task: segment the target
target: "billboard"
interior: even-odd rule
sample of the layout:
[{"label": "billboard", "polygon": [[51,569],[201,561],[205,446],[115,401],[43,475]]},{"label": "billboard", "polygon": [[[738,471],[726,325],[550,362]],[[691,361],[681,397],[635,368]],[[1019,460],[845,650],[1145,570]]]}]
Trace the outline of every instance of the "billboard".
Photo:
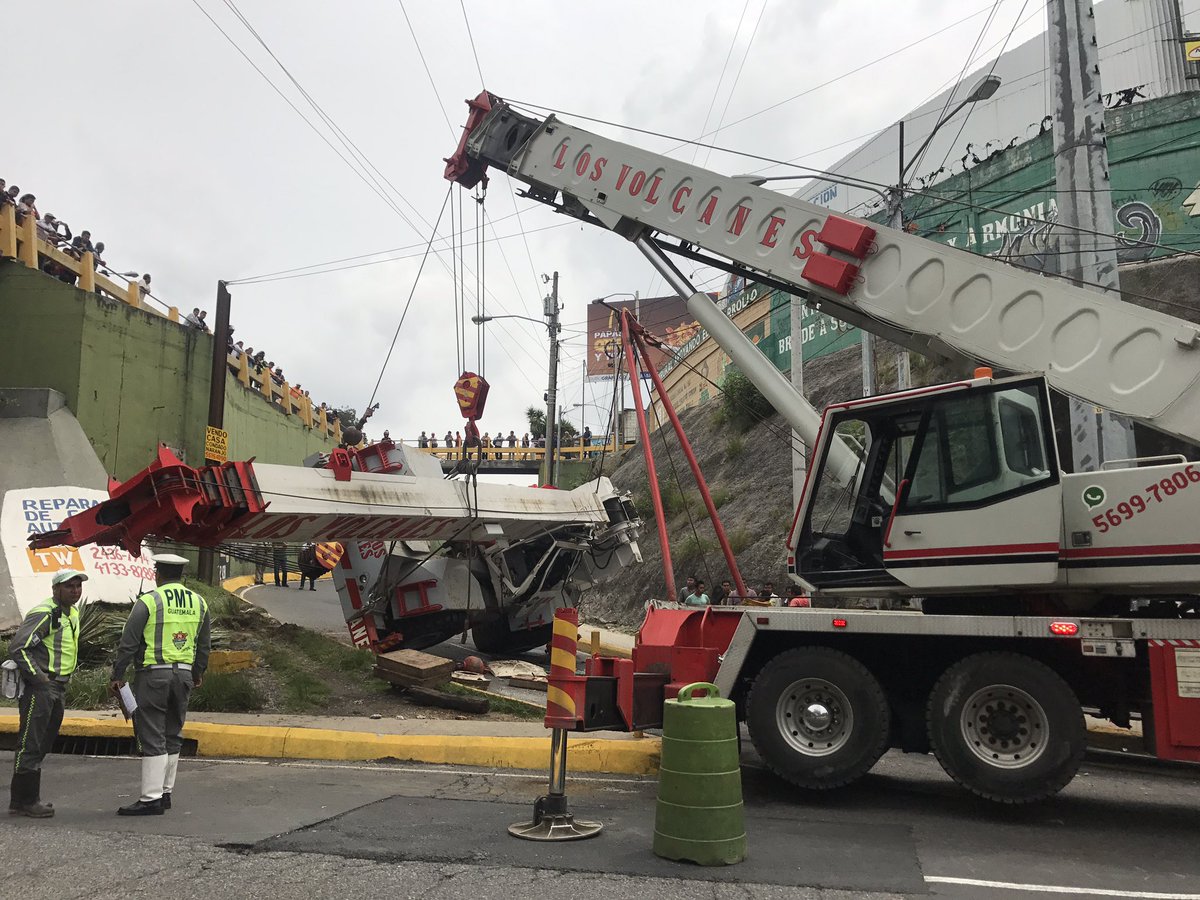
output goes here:
[{"label": "billboard", "polygon": [[[588,343],[587,376],[592,381],[612,380],[617,369],[617,356],[622,352],[619,310],[639,311],[639,320],[647,331],[663,341],[671,350],[678,350],[700,331],[700,325],[688,312],[685,300],[675,295],[665,297],[595,301],[589,304],[587,323],[589,339]],[[652,365],[659,371],[674,357],[674,353],[664,349],[650,347]],[[710,293],[710,297],[716,302],[716,294]]]},{"label": "billboard", "polygon": [[90,576],[84,587],[84,599],[119,603],[132,601],[140,591],[152,587],[155,582],[154,566],[149,554],[144,549],[139,557],[131,556],[121,548],[93,544],[78,548],[62,546],[38,550],[30,549],[27,542],[29,535],[56,529],[66,517],[86,510],[109,498],[106,491],[71,486],[12,489],[5,493],[0,511],[0,536],[18,608],[23,617],[32,607],[50,596],[50,580],[53,573],[62,569],[77,569]]}]

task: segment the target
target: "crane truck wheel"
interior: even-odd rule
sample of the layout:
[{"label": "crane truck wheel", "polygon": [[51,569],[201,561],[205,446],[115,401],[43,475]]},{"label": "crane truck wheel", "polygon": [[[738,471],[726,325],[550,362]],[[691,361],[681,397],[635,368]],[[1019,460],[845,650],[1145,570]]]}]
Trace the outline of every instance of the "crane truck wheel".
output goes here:
[{"label": "crane truck wheel", "polygon": [[1039,801],[1058,792],[1074,777],[1085,750],[1086,729],[1081,706],[1069,684],[1043,663],[1016,653],[990,652],[965,657],[944,672],[929,695],[927,707],[927,727],[933,751],[945,771],[962,786],[981,797],[1011,805]]},{"label": "crane truck wheel", "polygon": [[505,618],[501,617],[496,619],[473,622],[471,630],[472,639],[477,649],[483,652],[493,654],[508,654],[526,652],[546,645],[551,641],[553,625],[548,624],[517,632],[511,631]]},{"label": "crane truck wheel", "polygon": [[881,685],[868,669],[853,657],[830,648],[814,646],[793,649],[771,659],[756,676],[748,696],[746,719],[753,743],[766,764],[774,773],[800,788],[822,790],[836,788],[856,780],[870,770],[887,748],[890,726],[890,709]]}]

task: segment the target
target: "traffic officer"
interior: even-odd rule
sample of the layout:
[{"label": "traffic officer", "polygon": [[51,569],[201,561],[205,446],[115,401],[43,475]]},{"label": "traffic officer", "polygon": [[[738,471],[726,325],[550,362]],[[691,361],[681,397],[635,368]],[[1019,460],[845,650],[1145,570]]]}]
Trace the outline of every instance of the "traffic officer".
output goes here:
[{"label": "traffic officer", "polygon": [[87,575],[78,570],[66,569],[55,573],[51,579],[52,596],[30,610],[10,643],[8,654],[21,673],[24,688],[19,700],[19,734],[11,786],[10,814],[44,818],[54,816],[53,804],[41,802],[40,795],[42,761],[56,739],[63,719],[66,684],[76,667],[79,614],[75,607],[81,596]]},{"label": "traffic officer", "polygon": [[114,664],[110,686],[114,692],[119,691],[129,664],[136,666],[133,690],[137,706],[134,716],[135,735],[142,755],[141,796],[136,802],[119,808],[118,815],[160,815],[169,808],[182,745],[182,732],[191,690],[202,683],[210,648],[210,619],[206,600],[181,584],[186,558],[162,553],[154,557],[157,588],[140,596],[134,603],[121,637]]}]

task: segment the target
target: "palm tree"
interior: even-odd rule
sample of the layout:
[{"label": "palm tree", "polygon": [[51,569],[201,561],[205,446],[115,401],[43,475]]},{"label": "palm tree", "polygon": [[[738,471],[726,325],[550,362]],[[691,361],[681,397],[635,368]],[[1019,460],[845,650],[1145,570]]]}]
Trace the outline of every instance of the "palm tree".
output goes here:
[{"label": "palm tree", "polygon": [[[545,410],[532,406],[526,409],[526,415],[529,425],[529,431],[531,438],[536,439],[545,437]],[[560,432],[563,438],[573,438],[577,436],[578,432],[575,426],[564,417],[560,416],[559,424]]]}]

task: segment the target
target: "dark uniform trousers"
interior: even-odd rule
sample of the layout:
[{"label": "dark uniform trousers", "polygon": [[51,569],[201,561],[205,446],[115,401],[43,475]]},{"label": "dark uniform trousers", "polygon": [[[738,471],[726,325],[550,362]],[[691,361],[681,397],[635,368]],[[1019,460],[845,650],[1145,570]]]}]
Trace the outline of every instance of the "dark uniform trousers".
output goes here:
[{"label": "dark uniform trousers", "polygon": [[181,732],[185,722],[189,699],[193,684],[193,676],[190,667],[170,666],[166,667],[149,667],[138,669],[135,675],[133,688],[138,707],[134,715],[134,726],[140,752],[145,756],[177,755],[181,752],[182,742]]},{"label": "dark uniform trousers", "polygon": [[26,679],[24,692],[18,702],[21,728],[14,760],[14,770],[15,774],[40,772],[43,760],[57,738],[64,715],[64,699],[67,679],[50,676],[49,683],[40,684]]}]

